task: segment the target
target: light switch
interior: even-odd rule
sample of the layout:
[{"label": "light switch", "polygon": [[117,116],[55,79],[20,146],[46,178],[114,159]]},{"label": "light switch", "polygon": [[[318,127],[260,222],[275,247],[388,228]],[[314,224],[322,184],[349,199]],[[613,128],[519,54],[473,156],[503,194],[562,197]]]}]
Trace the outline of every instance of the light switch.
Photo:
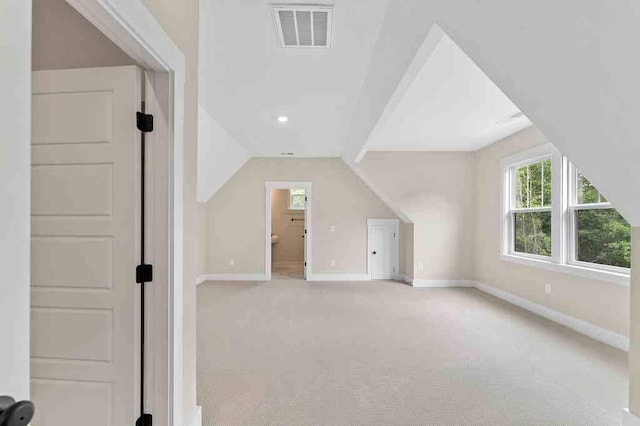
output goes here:
[{"label": "light switch", "polygon": [[335,227],[336,226],[332,225],[330,227],[330,232],[333,232],[331,233],[335,232]]}]

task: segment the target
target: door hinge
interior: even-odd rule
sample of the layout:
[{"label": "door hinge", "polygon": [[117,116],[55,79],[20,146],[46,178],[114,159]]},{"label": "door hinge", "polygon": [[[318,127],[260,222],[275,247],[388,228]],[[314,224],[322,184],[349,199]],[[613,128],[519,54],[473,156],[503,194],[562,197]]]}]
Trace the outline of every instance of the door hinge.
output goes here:
[{"label": "door hinge", "polygon": [[307,229],[304,230],[305,236],[307,233]]},{"label": "door hinge", "polygon": [[146,114],[142,112],[136,112],[136,121],[138,130],[145,133],[153,131],[153,115],[149,114]]},{"label": "door hinge", "polygon": [[304,266],[306,267],[307,266],[307,262],[304,262]]},{"label": "door hinge", "polygon": [[152,415],[150,414],[145,414],[138,418],[136,422],[136,426],[152,426]]},{"label": "door hinge", "polygon": [[149,264],[143,264],[136,267],[136,282],[140,284],[144,282],[145,283],[152,282],[153,278],[153,266]]}]

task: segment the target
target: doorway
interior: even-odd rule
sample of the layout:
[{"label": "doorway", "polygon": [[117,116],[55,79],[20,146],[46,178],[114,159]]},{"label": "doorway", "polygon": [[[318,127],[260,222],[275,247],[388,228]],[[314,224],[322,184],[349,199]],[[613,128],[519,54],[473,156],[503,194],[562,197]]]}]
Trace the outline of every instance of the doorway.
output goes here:
[{"label": "doorway", "polygon": [[370,219],[367,221],[368,229],[368,257],[369,273],[372,280],[386,280],[395,279],[399,273],[399,220],[395,219]]},{"label": "doorway", "polygon": [[282,279],[306,279],[310,270],[311,260],[311,182],[266,182],[266,223],[265,246],[265,275],[268,280],[273,278]]},{"label": "doorway", "polygon": [[[179,173],[173,168],[172,137],[177,129],[171,115],[174,102],[171,75],[150,66],[143,51],[125,52],[102,32],[110,22],[106,17],[99,29],[64,0],[39,0],[33,2],[31,209],[31,395],[37,409],[33,425],[133,424],[152,415],[157,424],[173,424],[172,415],[175,362],[171,355],[175,315],[172,279],[175,222],[171,215],[173,185]],[[126,26],[112,30],[121,35]],[[135,123],[141,112],[145,120]],[[136,274],[143,264],[145,274]],[[86,13],[98,7],[87,6]]]}]

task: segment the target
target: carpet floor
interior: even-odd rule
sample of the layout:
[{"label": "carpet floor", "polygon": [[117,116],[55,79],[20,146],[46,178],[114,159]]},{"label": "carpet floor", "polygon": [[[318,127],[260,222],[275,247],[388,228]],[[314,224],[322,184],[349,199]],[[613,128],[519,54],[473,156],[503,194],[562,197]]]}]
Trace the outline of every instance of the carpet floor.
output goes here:
[{"label": "carpet floor", "polygon": [[395,282],[337,283],[314,283],[296,280],[275,280],[263,283],[202,283],[197,289],[198,402],[203,408],[203,425],[615,425],[619,424],[622,409],[627,406],[628,379],[626,354],[474,289],[417,289]]}]

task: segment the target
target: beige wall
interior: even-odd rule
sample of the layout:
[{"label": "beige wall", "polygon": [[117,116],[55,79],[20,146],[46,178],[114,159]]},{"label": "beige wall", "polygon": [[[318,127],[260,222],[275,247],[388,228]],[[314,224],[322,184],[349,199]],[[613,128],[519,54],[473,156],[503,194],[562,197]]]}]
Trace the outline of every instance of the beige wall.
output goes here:
[{"label": "beige wall", "polygon": [[289,210],[289,189],[280,189],[271,191],[272,203],[272,232],[278,236],[278,240],[276,244],[272,245],[272,261],[274,266],[294,264],[304,264],[304,210]]},{"label": "beige wall", "polygon": [[32,19],[32,70],[43,70],[133,65],[135,62],[64,0],[33,0]]},{"label": "beige wall", "polygon": [[[413,223],[413,265],[405,262],[405,269],[413,272],[408,274],[416,279],[435,280],[456,280],[473,279],[474,265],[474,249],[472,236],[474,232],[474,194],[473,190],[474,170],[474,153],[464,152],[368,152],[357,167],[360,173],[386,197],[396,209],[401,210]],[[405,242],[410,244],[409,239],[405,238]]]},{"label": "beige wall", "polygon": [[195,286],[198,273],[201,269],[199,263],[202,258],[200,252],[202,233],[201,231],[203,208],[196,200],[198,110],[199,22],[199,0],[141,0],[184,54],[186,68],[185,87],[184,122],[185,131],[184,146],[184,256],[183,299],[184,303],[183,334],[183,385],[184,389],[183,410],[185,424],[196,408],[196,299]]},{"label": "beige wall", "polygon": [[400,268],[400,273],[408,278],[413,279],[414,277],[414,225],[411,223],[407,223],[401,222],[400,225]]},{"label": "beige wall", "polygon": [[[476,177],[475,181],[476,203],[474,210],[475,224],[475,262],[476,266],[475,273],[476,280],[504,290],[534,302],[624,335],[629,335],[629,287],[621,285],[598,281],[509,262],[500,259],[500,205],[501,201],[500,162],[502,158],[547,142],[543,134],[534,128],[529,128],[478,151],[476,155]],[[545,294],[545,284],[552,284],[552,294]]]},{"label": "beige wall", "polygon": [[[255,158],[248,161],[212,198],[206,205],[206,274],[233,273],[263,273],[265,268],[265,181],[312,181],[312,273],[367,273],[367,218],[396,218],[395,214],[378,198],[368,188],[340,159],[277,159]],[[336,267],[331,267],[331,259],[335,259]],[[230,259],[235,260],[235,267],[229,264]],[[331,225],[335,226],[335,232],[330,232]]]}]

